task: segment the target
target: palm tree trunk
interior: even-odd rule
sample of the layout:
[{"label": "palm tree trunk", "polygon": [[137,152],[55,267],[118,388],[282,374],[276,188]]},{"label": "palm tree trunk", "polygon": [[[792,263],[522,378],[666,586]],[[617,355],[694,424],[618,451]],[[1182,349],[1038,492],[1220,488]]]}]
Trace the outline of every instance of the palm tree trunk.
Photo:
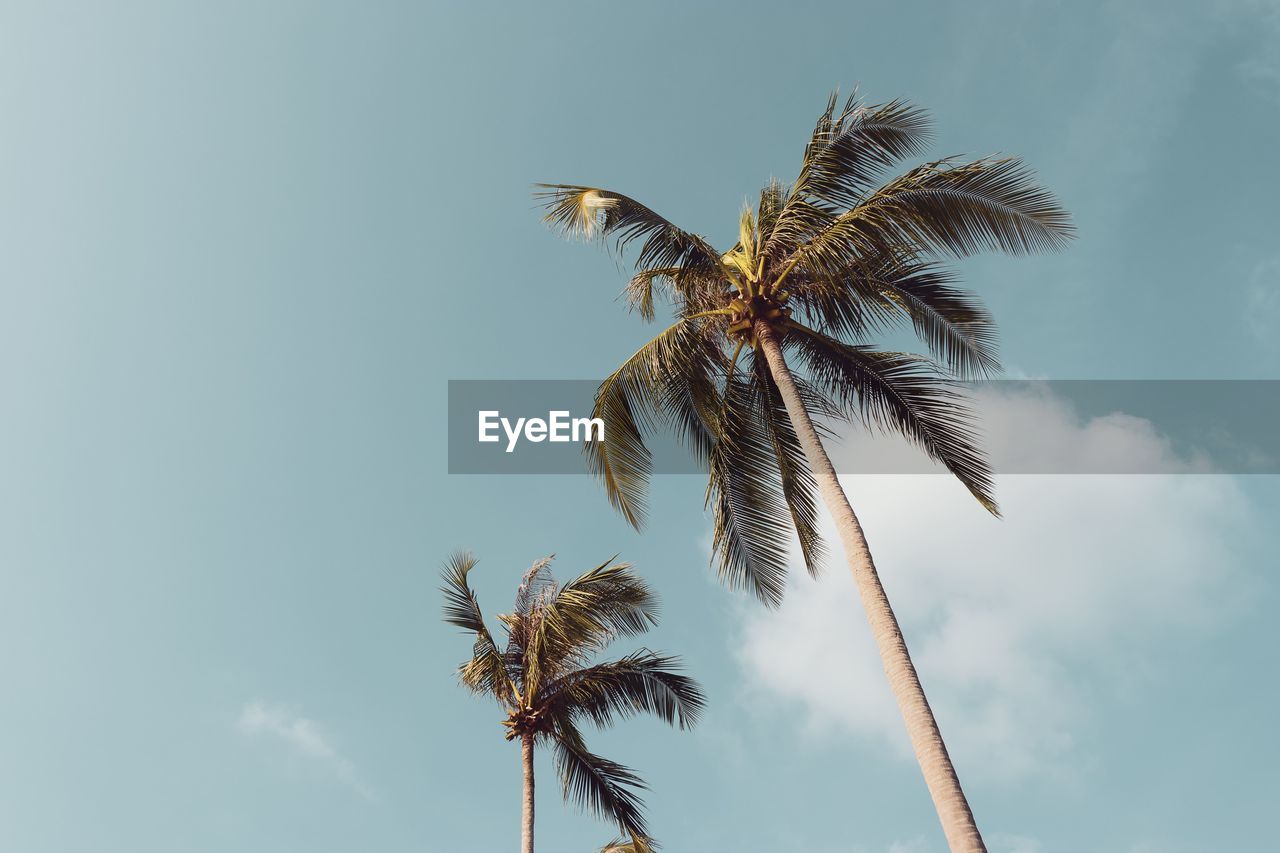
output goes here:
[{"label": "palm tree trunk", "polygon": [[912,662],[900,628],[877,572],[863,531],[803,403],[774,331],[767,325],[757,321],[754,331],[825,503],[833,517],[892,690],[904,719],[913,749],[925,779],[952,853],[986,853],[984,844]]},{"label": "palm tree trunk", "polygon": [[523,776],[522,833],[521,853],[534,853],[534,741],[532,735],[527,734],[522,737],[521,745]]}]

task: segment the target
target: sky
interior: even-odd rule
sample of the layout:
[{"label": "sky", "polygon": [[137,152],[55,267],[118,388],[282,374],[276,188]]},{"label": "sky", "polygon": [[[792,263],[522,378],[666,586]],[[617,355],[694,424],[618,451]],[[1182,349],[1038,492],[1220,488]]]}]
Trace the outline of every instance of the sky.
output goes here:
[{"label": "sky", "polygon": [[[657,477],[647,530],[630,530],[587,476],[449,476],[445,451],[448,379],[599,379],[652,333],[617,300],[625,271],[603,251],[558,240],[541,225],[529,189],[535,181],[599,184],[633,195],[722,246],[733,242],[740,207],[770,176],[789,178],[830,89],[858,85],[871,101],[906,97],[932,111],[937,155],[1021,154],[1074,214],[1080,236],[1065,253],[1037,258],[978,257],[957,267],[999,320],[1007,376],[1061,379],[1275,379],[1280,371],[1280,212],[1280,4],[1259,2],[458,4],[395,2],[7,2],[0,9],[0,850],[28,853],[513,850],[518,836],[519,760],[492,707],[460,690],[453,672],[470,643],[440,621],[439,568],[453,550],[472,549],[482,606],[501,612],[526,566],[552,552],[564,578],[619,552],[658,587],[665,618],[643,643],[681,655],[710,695],[706,720],[692,733],[635,720],[588,742],[646,777],[651,828],[668,850],[940,853],[945,847],[841,566],[814,582],[800,571],[775,612],[720,587],[708,567],[709,525],[697,476]],[[987,518],[954,482],[924,475],[846,478],[989,848],[1000,853],[1183,853],[1274,850],[1276,735],[1276,477],[1203,475],[1148,422],[1117,412],[1103,421],[1033,397],[989,403],[1035,408],[1068,447],[1149,454],[1171,473],[1141,476],[1007,476],[997,484],[1006,519]],[[538,830],[542,850],[592,850],[613,828],[562,804],[549,759],[539,757]]]}]

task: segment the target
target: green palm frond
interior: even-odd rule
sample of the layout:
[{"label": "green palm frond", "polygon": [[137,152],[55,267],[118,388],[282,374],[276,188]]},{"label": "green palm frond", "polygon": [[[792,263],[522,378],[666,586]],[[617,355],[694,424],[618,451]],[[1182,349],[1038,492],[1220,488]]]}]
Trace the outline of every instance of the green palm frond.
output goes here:
[{"label": "green palm frond", "polygon": [[789,546],[792,540],[791,518],[779,480],[778,460],[755,405],[758,395],[751,381],[734,377],[726,382],[721,414],[717,426],[718,441],[708,460],[710,474],[706,502],[712,513],[712,545],[720,578],[733,589],[747,589],[769,606],[778,606],[784,596]]},{"label": "green palm frond", "polygon": [[792,276],[797,312],[810,325],[832,336],[860,339],[907,321],[929,348],[958,378],[990,377],[999,371],[997,330],[990,314],[976,297],[953,286],[954,275],[936,264],[909,256],[880,254],[843,269],[834,276],[799,273]]},{"label": "green palm frond", "polygon": [[565,670],[574,668],[618,637],[639,635],[657,623],[658,601],[648,584],[625,563],[614,563],[611,559],[560,586],[539,608],[526,651],[526,674],[525,691],[528,696],[538,696],[544,686],[560,676]]},{"label": "green palm frond", "polygon": [[1034,183],[1030,172],[1016,157],[962,163],[946,160],[922,165],[887,183],[860,203],[835,217],[789,255],[783,266],[807,271],[816,279],[831,279],[878,256],[924,253],[937,256],[964,257],[989,249],[1014,254],[1058,250],[1074,235],[1070,219],[1051,194]]},{"label": "green palm frond", "polygon": [[473,692],[493,695],[501,702],[510,703],[514,692],[505,660],[486,625],[476,597],[469,584],[468,575],[477,563],[471,554],[457,553],[447,561],[444,573],[444,585],[441,589],[445,601],[444,612],[445,621],[475,634],[472,657],[458,668],[460,681]]},{"label": "green palm frond", "polygon": [[468,576],[477,563],[475,556],[461,552],[450,556],[446,562],[444,574],[444,585],[440,588],[445,600],[444,615],[446,621],[469,632],[478,633],[488,633],[478,601],[469,584]]},{"label": "green palm frond", "polygon": [[629,305],[647,322],[655,319],[655,291],[671,288],[682,271],[681,267],[658,267],[651,269],[643,269],[637,272],[628,283],[625,292]]},{"label": "green palm frond", "polygon": [[1074,233],[1067,213],[1050,193],[1036,185],[1032,173],[1019,158],[1001,158],[960,163],[948,159],[920,166],[893,180],[840,218],[853,229],[881,244],[908,244],[927,247],[938,254],[965,257],[988,249],[1015,254],[1060,250]]},{"label": "green palm frond", "polygon": [[[713,557],[722,580],[732,588],[749,590],[764,603],[774,607],[782,602],[790,560],[790,544],[797,540],[807,568],[814,575],[820,570],[826,552],[819,533],[816,485],[777,388],[758,353],[749,353],[749,366],[742,377],[726,381],[716,429],[719,440],[708,459],[710,471],[706,502],[713,514]],[[815,428],[828,438],[834,436],[822,420],[846,419],[848,414],[802,378],[796,381],[806,408],[816,417]]]},{"label": "green palm frond", "polygon": [[636,652],[617,661],[599,664],[571,673],[548,687],[548,704],[573,719],[585,717],[601,727],[611,725],[617,717],[626,718],[643,713],[651,714],[666,723],[684,729],[694,726],[707,701],[696,682],[679,673],[679,658],[655,653],[646,649]]},{"label": "green palm frond", "polygon": [[631,769],[588,751],[576,726],[563,720],[552,735],[557,769],[562,779],[565,798],[602,818],[615,821],[624,833],[633,837],[647,837],[643,807],[638,792],[647,788],[642,779]]},{"label": "green palm frond", "polygon": [[931,134],[931,123],[925,111],[902,100],[876,105],[863,106],[855,94],[848,98],[838,114],[835,109],[839,93],[833,93],[826,112],[820,117],[802,160],[802,168],[793,188],[793,193],[834,205],[851,205],[861,201],[865,193],[890,166],[907,157],[924,153]]},{"label": "green palm frond", "polygon": [[621,254],[637,241],[641,244],[635,260],[636,270],[679,268],[682,275],[713,271],[719,267],[718,254],[703,237],[680,228],[633,198],[601,188],[575,185],[539,184],[535,197],[545,210],[544,220],[568,236],[604,239],[614,237],[616,250]]},{"label": "green palm frond", "polygon": [[826,110],[819,118],[804,153],[800,172],[779,215],[766,231],[768,235],[767,254],[772,257],[792,250],[829,223],[838,209],[861,201],[878,176],[900,159],[922,153],[930,136],[930,123],[924,111],[900,100],[878,105],[863,105],[854,93],[837,113],[838,93],[832,92]]},{"label": "green palm frond", "polygon": [[605,440],[584,445],[589,469],[602,481],[610,501],[634,527],[640,528],[645,514],[645,495],[653,461],[644,437],[658,425],[671,426],[696,453],[705,454],[712,441],[706,425],[707,408],[714,405],[715,388],[712,376],[722,357],[716,345],[702,331],[696,321],[681,320],[648,342],[603,382],[597,392],[592,414],[605,422]]},{"label": "green palm frond", "polygon": [[785,504],[789,512],[806,567],[811,575],[817,576],[825,557],[825,548],[818,530],[819,516],[817,486],[786,410],[781,394],[768,370],[764,360],[752,353],[753,376],[762,398],[762,423],[771,443],[774,457],[777,463],[780,484]]},{"label": "green palm frond", "polygon": [[783,347],[797,352],[809,370],[814,382],[845,407],[846,411],[874,427],[906,435],[955,475],[989,512],[998,516],[991,471],[977,442],[973,417],[958,386],[939,374],[935,364],[924,357],[847,344],[796,323],[787,327]]},{"label": "green palm frond", "polygon": [[516,595],[513,612],[522,615],[529,614],[539,602],[555,591],[555,583],[550,570],[555,555],[550,555],[534,562],[524,574]]},{"label": "green palm frond", "polygon": [[954,274],[931,263],[909,265],[893,274],[871,278],[870,284],[880,289],[881,294],[894,302],[909,319],[918,335],[958,378],[989,377],[999,373],[998,334],[992,316],[975,296],[952,286]]},{"label": "green palm frond", "polygon": [[757,209],[757,220],[760,233],[766,237],[773,233],[785,208],[790,190],[777,179],[771,179],[761,191]]}]

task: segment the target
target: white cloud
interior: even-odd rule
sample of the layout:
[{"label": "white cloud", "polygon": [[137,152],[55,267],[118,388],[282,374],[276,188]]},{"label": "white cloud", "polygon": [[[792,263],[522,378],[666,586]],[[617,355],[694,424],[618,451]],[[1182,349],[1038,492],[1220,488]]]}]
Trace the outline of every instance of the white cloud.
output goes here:
[{"label": "white cloud", "polygon": [[[1100,691],[1118,690],[1131,678],[1144,678],[1162,641],[1221,623],[1235,602],[1229,581],[1239,580],[1237,549],[1253,526],[1251,509],[1234,480],[1226,476],[1134,475],[1001,477],[998,488],[1006,519],[989,519],[955,481],[936,476],[858,476],[843,480],[864,523],[873,551],[947,741],[963,773],[1010,781],[1035,775],[1076,772],[1089,762],[1075,747]],[[841,736],[883,744],[907,758],[909,748],[851,581],[841,560],[817,583],[798,572],[780,610],[743,607],[736,646],[749,688],[803,714],[814,737]],[[1020,417],[1084,465],[1110,460],[1116,453],[1144,454],[1161,470],[1195,470],[1196,464],[1178,458],[1148,422],[1122,415],[1082,421],[1067,407],[1036,392],[1027,397],[983,400],[984,422],[1017,423]],[[1026,839],[1005,846],[1020,853],[1037,849]]]},{"label": "white cloud", "polygon": [[317,722],[282,706],[256,701],[244,705],[235,726],[241,734],[250,737],[266,736],[284,742],[295,754],[323,766],[365,799],[374,800],[373,792],[360,778],[351,762],[334,747]]}]

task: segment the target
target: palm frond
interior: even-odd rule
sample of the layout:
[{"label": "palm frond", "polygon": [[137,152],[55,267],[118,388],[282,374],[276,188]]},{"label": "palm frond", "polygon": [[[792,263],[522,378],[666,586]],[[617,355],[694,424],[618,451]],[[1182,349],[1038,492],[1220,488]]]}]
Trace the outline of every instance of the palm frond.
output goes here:
[{"label": "palm frond", "polygon": [[444,585],[440,588],[445,600],[444,615],[446,621],[467,631],[475,633],[487,632],[482,613],[476,597],[469,585],[468,576],[478,562],[470,553],[460,552],[450,556],[446,562],[443,574]]},{"label": "palm frond", "polygon": [[819,121],[803,159],[801,173],[795,184],[796,191],[834,205],[848,205],[857,203],[885,170],[901,159],[924,153],[931,134],[931,122],[924,110],[900,99],[883,104],[862,106],[854,95],[847,100],[839,115],[835,115],[833,98],[827,112]]},{"label": "palm frond", "polygon": [[530,613],[536,603],[542,600],[545,595],[554,592],[554,579],[551,575],[550,568],[555,556],[550,555],[534,562],[522,577],[522,582],[518,588],[514,604],[514,613],[524,615]]},{"label": "palm frond", "polygon": [[819,280],[830,280],[868,266],[877,258],[910,258],[926,255],[964,257],[989,248],[1015,254],[1061,248],[1074,234],[1070,218],[1048,191],[1034,184],[1030,170],[1013,158],[960,164],[948,160],[922,165],[889,182],[861,203],[840,214],[799,244],[787,257],[783,266]]},{"label": "palm frond", "polygon": [[473,692],[492,695],[502,702],[510,702],[513,692],[505,660],[486,625],[477,598],[469,585],[468,576],[477,562],[471,554],[459,553],[450,557],[446,563],[441,591],[445,599],[444,620],[475,635],[472,658],[459,667],[459,680]]},{"label": "palm frond", "polygon": [[784,330],[783,347],[798,352],[814,383],[841,403],[851,416],[858,416],[869,425],[903,434],[951,471],[990,513],[1000,515],[994,496],[991,470],[977,442],[973,417],[957,385],[940,376],[934,364],[926,358],[905,353],[879,351],[870,347],[849,345],[800,324],[791,324]]},{"label": "palm frond", "polygon": [[753,374],[762,398],[762,421],[775,455],[783,497],[791,517],[807,570],[816,578],[825,557],[825,548],[818,530],[819,516],[817,486],[776,384],[763,359],[752,353]]},{"label": "palm frond", "polygon": [[999,372],[998,334],[993,318],[976,296],[951,286],[955,278],[951,272],[930,264],[916,264],[896,273],[873,278],[869,283],[900,307],[910,320],[918,336],[929,348],[959,378],[990,378]]},{"label": "palm frond", "polygon": [[705,424],[705,411],[714,395],[713,373],[722,356],[715,344],[702,333],[696,321],[682,320],[662,332],[642,347],[602,383],[597,392],[592,414],[605,423],[605,441],[584,444],[589,469],[602,481],[611,504],[637,529],[643,525],[648,480],[652,469],[652,456],[644,437],[660,423],[674,428],[686,444],[704,456],[711,439]]},{"label": "palm frond", "polygon": [[730,376],[725,385],[722,409],[716,431],[717,441],[708,459],[709,475],[706,502],[713,512],[713,559],[717,559],[719,577],[732,588],[747,589],[768,606],[779,606],[784,594],[792,530],[789,510],[779,482],[778,460],[771,441],[761,423],[752,381]]},{"label": "palm frond", "polygon": [[658,599],[648,583],[627,563],[616,563],[610,559],[562,585],[546,605],[546,630],[588,644],[596,638],[639,635],[657,622]]},{"label": "palm frond", "polygon": [[617,717],[626,718],[643,713],[651,714],[668,724],[684,729],[693,727],[707,700],[695,680],[679,673],[680,659],[642,649],[617,661],[598,664],[569,674],[547,688],[547,704],[557,712],[574,718],[587,717],[600,727],[611,725]]},{"label": "palm frond", "polygon": [[641,241],[634,265],[638,271],[661,269],[680,270],[672,279],[678,281],[684,276],[715,271],[719,266],[719,255],[703,237],[680,228],[633,198],[601,188],[559,184],[538,184],[540,191],[535,194],[545,211],[544,220],[567,236],[598,239],[615,238],[616,251],[623,255],[631,244]]},{"label": "palm frond", "polygon": [[771,233],[767,251],[772,255],[792,249],[813,233],[815,211],[825,211],[857,204],[887,168],[903,158],[922,153],[930,137],[930,123],[924,111],[902,100],[876,105],[863,106],[854,92],[837,113],[838,93],[832,92],[825,112],[819,117],[803,156],[801,170]]},{"label": "palm frond", "polygon": [[998,250],[1014,255],[1061,249],[1074,234],[1069,215],[1050,192],[1035,183],[1032,171],[1018,158],[1002,158],[958,164],[949,159],[920,166],[890,182],[839,218],[842,223],[877,245],[905,243],[929,248],[938,254],[965,257],[984,250]]},{"label": "palm frond", "polygon": [[655,319],[655,292],[665,284],[670,286],[682,272],[681,267],[659,267],[657,268],[640,270],[630,280],[624,292],[631,309],[637,312],[647,323]]},{"label": "palm frond", "polygon": [[579,664],[617,637],[641,634],[657,622],[658,603],[656,596],[646,582],[625,563],[614,563],[612,559],[565,583],[540,607],[525,654],[526,679],[525,692],[527,696],[539,695],[545,686],[573,666]]},{"label": "palm frond", "polygon": [[553,733],[556,764],[562,783],[565,798],[600,817],[616,822],[624,834],[634,837],[647,838],[643,808],[638,792],[647,787],[639,776],[629,768],[590,752],[586,747],[580,734],[571,723],[562,722]]},{"label": "palm frond", "polygon": [[833,336],[858,340],[907,320],[933,353],[959,378],[989,377],[999,371],[997,331],[992,317],[977,297],[951,286],[955,275],[939,266],[913,257],[881,254],[863,259],[833,275],[804,273],[791,277],[796,308],[809,325]]},{"label": "palm frond", "polygon": [[757,208],[757,223],[760,234],[766,239],[773,233],[779,219],[785,208],[790,189],[776,179],[772,179],[762,188]]}]

